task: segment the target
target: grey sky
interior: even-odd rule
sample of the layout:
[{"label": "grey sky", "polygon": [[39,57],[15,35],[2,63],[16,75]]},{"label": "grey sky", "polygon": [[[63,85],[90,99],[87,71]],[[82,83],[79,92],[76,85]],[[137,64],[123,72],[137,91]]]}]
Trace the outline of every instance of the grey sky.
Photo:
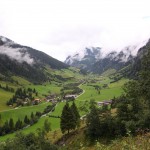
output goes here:
[{"label": "grey sky", "polygon": [[15,41],[15,42],[35,48],[45,52],[50,55],[58,59],[63,61],[67,55],[83,49],[84,47],[95,46],[102,46],[106,51],[112,49],[119,49],[123,47],[131,44],[135,44],[146,39],[150,37],[150,11],[149,6],[150,2],[147,0],[0,0],[0,35],[5,36]]}]

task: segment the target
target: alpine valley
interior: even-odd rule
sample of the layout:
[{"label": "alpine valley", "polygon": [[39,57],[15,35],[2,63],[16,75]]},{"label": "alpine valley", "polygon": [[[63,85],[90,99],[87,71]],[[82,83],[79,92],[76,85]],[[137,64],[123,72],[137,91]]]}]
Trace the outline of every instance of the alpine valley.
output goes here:
[{"label": "alpine valley", "polygon": [[146,150],[150,149],[150,64],[150,41],[146,40],[134,45],[127,46],[119,50],[110,50],[107,54],[105,49],[100,47],[89,47],[68,57],[62,62],[48,55],[43,52],[27,46],[23,46],[5,37],[0,36],[0,150],[58,150],[80,150],[96,150],[98,149],[119,150],[123,149]]}]

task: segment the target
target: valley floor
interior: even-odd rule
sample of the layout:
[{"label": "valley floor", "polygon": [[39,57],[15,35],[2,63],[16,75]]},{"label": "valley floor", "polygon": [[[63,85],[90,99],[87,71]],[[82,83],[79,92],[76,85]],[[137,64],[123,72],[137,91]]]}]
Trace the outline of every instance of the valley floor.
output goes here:
[{"label": "valley floor", "polygon": [[[88,78],[87,79],[82,77],[82,81],[84,78],[84,82],[79,86],[82,90],[81,94],[77,96],[75,102],[80,112],[80,115],[83,116],[87,113],[89,105],[88,104],[91,99],[93,99],[98,102],[100,101],[109,100],[115,97],[116,97],[120,96],[123,92],[122,87],[124,83],[128,81],[128,79],[123,79],[119,81],[114,83],[110,83],[111,80],[107,77],[94,77],[92,80]],[[50,105],[50,103],[48,102],[43,102],[42,104],[31,106],[25,107],[21,107],[14,109],[15,108],[6,107],[6,101],[8,100],[7,96],[5,98],[1,97],[4,93],[6,95],[4,91],[0,91],[0,96],[2,100],[1,102],[0,100],[1,106],[1,107],[4,106],[0,109],[0,113],[2,118],[2,123],[11,118],[13,118],[15,123],[19,117],[22,122],[26,114],[29,118],[32,111],[34,114],[37,110],[38,111],[42,112],[46,106]],[[39,119],[37,123],[22,130],[21,131],[26,134],[31,132],[35,133],[38,128],[42,128],[45,120],[47,119],[51,122],[52,134],[56,133],[60,136],[57,137],[63,136],[60,132],[60,119],[58,118],[49,117],[46,115]],[[26,87],[35,88],[38,92],[40,97],[44,99],[44,95],[50,92],[53,93],[58,93],[59,95],[60,90],[62,87],[56,83],[52,83],[52,84],[47,83],[43,85],[33,85],[23,79],[19,81]],[[50,113],[51,115],[56,116],[61,116],[62,109],[65,104],[65,102],[59,102],[55,108],[55,111]],[[6,139],[14,137],[15,133],[11,133],[0,137],[0,141],[5,141]],[[95,87],[97,87],[95,86],[102,87],[99,92]],[[13,95],[9,92],[8,97],[10,97]],[[13,87],[15,86],[13,85],[9,85]],[[103,85],[107,85],[104,88]],[[93,83],[93,79],[95,80]]]}]

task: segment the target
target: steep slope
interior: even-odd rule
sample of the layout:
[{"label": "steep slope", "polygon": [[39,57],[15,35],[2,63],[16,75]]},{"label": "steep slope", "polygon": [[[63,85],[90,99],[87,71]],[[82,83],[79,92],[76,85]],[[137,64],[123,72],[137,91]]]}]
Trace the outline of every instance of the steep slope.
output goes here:
[{"label": "steep slope", "polygon": [[134,52],[136,47],[127,47],[125,48],[119,52],[113,51],[104,56],[103,58],[99,60],[92,66],[91,71],[95,73],[99,73],[100,74],[109,69],[113,69],[118,70],[132,62],[133,58],[135,57],[133,53],[132,54],[132,49]]},{"label": "steep slope", "polygon": [[125,65],[123,65],[119,70],[118,69],[116,73],[111,76],[111,78],[115,79],[116,80],[117,80],[123,77],[126,77],[134,79],[138,79],[139,73],[142,68],[143,56],[147,55],[150,48],[150,40],[148,40],[144,46],[139,49],[138,50],[137,54],[129,61],[126,62]]},{"label": "steep slope", "polygon": [[0,36],[0,74],[7,76],[17,75],[18,76],[22,76],[29,80],[33,82],[42,82],[47,80],[48,78],[46,73],[45,72],[45,71],[47,67],[53,69],[61,69],[66,68],[69,66],[65,64],[40,51],[34,49],[29,47],[20,45],[14,42],[7,38]]},{"label": "steep slope", "polygon": [[138,51],[137,55],[134,59],[132,64],[130,64],[130,66],[128,70],[128,76],[136,78],[138,76],[139,72],[142,68],[142,65],[143,57],[148,54],[148,52],[150,49],[150,41],[149,39],[145,46],[141,47]]}]

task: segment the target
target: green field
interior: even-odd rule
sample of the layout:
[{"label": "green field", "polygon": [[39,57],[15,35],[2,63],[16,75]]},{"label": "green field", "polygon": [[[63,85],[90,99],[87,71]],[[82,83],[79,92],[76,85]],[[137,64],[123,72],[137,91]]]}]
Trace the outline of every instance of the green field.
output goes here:
[{"label": "green field", "polygon": [[114,97],[120,96],[123,92],[124,91],[120,88],[122,87],[117,87],[102,89],[100,92],[100,94],[96,91],[94,87],[85,85],[81,86],[81,88],[86,91],[85,93],[78,98],[77,97],[77,101],[82,101],[94,99],[96,101],[100,101],[112,99]]},{"label": "green field", "polygon": [[0,89],[0,111],[3,111],[7,109],[12,109],[10,107],[6,105],[6,103],[13,95],[13,93],[8,92],[2,89]]},{"label": "green field", "polygon": [[16,81],[19,81],[19,84],[24,86],[32,84],[32,83],[23,78],[17,76],[13,76],[12,79]]},{"label": "green field", "polygon": [[[85,91],[81,96],[77,98],[77,101],[82,101],[94,99],[96,101],[100,101],[112,99],[112,98],[120,96],[123,92],[122,85],[123,87],[124,83],[128,81],[128,79],[124,79],[122,80],[121,80],[117,82],[110,84],[107,83],[110,81],[108,80],[104,80],[103,82],[95,84],[96,83],[92,84],[85,84],[80,86],[80,88],[84,90]],[[100,91],[100,95],[97,90],[94,89],[96,88],[91,85],[97,85],[102,86],[102,84],[103,84],[106,83],[108,84],[108,87],[106,88],[102,88]]]},{"label": "green field", "polygon": [[53,93],[58,94],[60,93],[61,86],[54,84],[46,83],[42,85],[32,85],[26,86],[33,89],[35,88],[37,92],[38,90],[38,96],[41,97],[45,97],[45,95],[51,94],[55,94]]},{"label": "green field", "polygon": [[80,79],[84,76],[80,74],[79,73],[80,70],[76,68],[70,67],[69,69],[65,69],[57,70],[54,71],[53,74],[60,75],[64,78],[71,78],[71,76],[74,80],[79,79]]},{"label": "green field", "polygon": [[63,108],[65,104],[65,102],[61,102],[57,104],[55,108],[55,111],[51,113],[52,115],[57,116],[61,116],[61,113]]},{"label": "green field", "polygon": [[[40,128],[42,128],[44,123],[45,119],[48,119],[50,121],[51,125],[51,129],[52,131],[57,130],[60,128],[60,119],[58,118],[54,118],[47,116],[43,117],[41,117],[37,123],[33,125],[28,128],[21,130],[23,133],[27,134],[31,132],[37,133],[37,129]],[[62,103],[59,103],[56,107],[54,112],[50,113],[51,115],[60,116],[61,114],[62,109],[65,104],[65,102],[60,102]],[[13,134],[10,134],[0,137],[0,141],[5,141],[6,139],[14,137],[15,133],[11,133]],[[12,117],[14,117],[17,119],[17,118],[19,115],[17,117],[16,113],[20,113],[21,112],[23,113],[23,109],[19,109],[21,110],[13,110],[17,112],[13,113],[14,115],[14,116],[12,114]],[[39,107],[41,111],[43,109],[41,108],[48,105],[44,104],[42,105],[44,106],[37,105],[39,106],[34,108],[35,112],[36,112],[36,111]],[[7,115],[8,119],[10,117],[12,113],[10,112],[12,111],[8,111],[9,113]],[[25,108],[27,112],[28,110],[29,112],[29,110]],[[3,112],[3,115],[5,115],[5,112]],[[30,117],[30,115],[32,113],[28,113]],[[22,115],[23,118],[23,114]]]},{"label": "green field", "polygon": [[13,118],[14,122],[15,122],[19,119],[23,121],[26,114],[29,118],[32,112],[35,113],[38,111],[40,112],[44,112],[43,111],[46,107],[47,106],[51,104],[52,103],[42,103],[42,104],[31,106],[25,107],[21,107],[17,109],[8,110],[1,112],[0,113],[2,118],[3,124],[6,120],[10,120],[8,119]]},{"label": "green field", "polygon": [[[123,92],[122,85],[129,80],[123,79],[117,82],[110,84],[110,80],[111,81],[108,77],[104,77],[90,74],[87,76],[80,75],[77,70],[72,71],[72,67],[70,70],[66,69],[57,71],[54,71],[53,74],[61,75],[65,78],[70,78],[64,83],[60,83],[53,81],[50,83],[46,83],[39,85],[34,85],[26,80],[19,77],[13,77],[13,79],[17,81],[18,80],[20,84],[18,85],[12,84],[8,84],[15,88],[22,86],[26,88],[30,88],[34,89],[35,88],[38,93],[38,97],[40,98],[44,98],[46,94],[47,95],[52,94],[59,94],[61,89],[63,85],[64,84],[77,82],[81,80],[85,81],[85,83],[79,86],[83,90],[83,92],[75,101],[76,104],[79,108],[82,103],[82,102],[89,101],[93,99],[96,101],[100,101],[112,99],[112,98],[120,96]],[[31,112],[35,113],[37,111],[43,112],[43,110],[51,103],[47,103],[43,102],[42,104],[33,106],[23,107],[16,109],[6,106],[6,101],[11,97],[12,97],[13,93],[7,92],[1,89],[0,90],[0,115],[1,113],[3,123],[11,118],[13,118],[13,119],[15,123],[19,118],[23,121],[26,114],[29,118],[31,114]],[[47,116],[40,118],[37,123],[25,129],[21,130],[25,133],[33,132],[37,132],[37,128],[42,128],[44,123],[45,119],[48,119],[51,123],[51,125],[52,131],[56,130],[60,128],[60,119],[58,118],[51,118]],[[59,102],[55,108],[55,111],[50,114],[56,116],[61,116],[62,109],[65,104],[65,102]],[[0,141],[3,141],[14,136],[14,132],[13,134],[10,134],[0,137]],[[96,90],[94,86],[96,85],[102,87],[105,83],[109,86],[100,90],[100,93]],[[81,110],[80,112],[81,116],[85,114]],[[4,82],[3,85],[5,84]]]},{"label": "green field", "polygon": [[[0,113],[2,117],[2,120],[3,122],[9,119],[9,118],[13,118],[15,123],[15,120],[16,122],[19,117],[23,122],[25,115],[28,115],[30,118],[31,112],[35,113],[37,111],[38,111],[42,112],[46,106],[50,105],[50,103],[43,103],[43,104],[32,106],[20,108],[6,111]],[[32,132],[36,133],[38,128],[42,128],[44,123],[45,119],[48,119],[50,121],[51,125],[52,132],[53,131],[57,129],[60,127],[60,119],[58,118],[51,118],[47,116],[44,116],[39,119],[37,123],[25,129],[21,130],[22,131],[26,134]],[[0,137],[0,141],[3,141],[14,136],[15,134],[16,133],[13,133],[3,136]],[[62,108],[61,106],[60,110]]]},{"label": "green field", "polygon": [[[42,130],[44,122],[47,118],[51,124],[51,130],[54,131],[60,128],[60,119],[58,118],[51,118],[47,116],[45,117],[39,119],[41,120],[37,121],[39,122],[25,129],[21,130],[20,131],[26,134],[33,132],[33,133],[37,133],[37,131],[40,127]],[[10,133],[12,134],[8,134],[0,137],[0,142],[3,141],[7,140],[9,138],[13,138],[15,135],[15,133]]]}]

